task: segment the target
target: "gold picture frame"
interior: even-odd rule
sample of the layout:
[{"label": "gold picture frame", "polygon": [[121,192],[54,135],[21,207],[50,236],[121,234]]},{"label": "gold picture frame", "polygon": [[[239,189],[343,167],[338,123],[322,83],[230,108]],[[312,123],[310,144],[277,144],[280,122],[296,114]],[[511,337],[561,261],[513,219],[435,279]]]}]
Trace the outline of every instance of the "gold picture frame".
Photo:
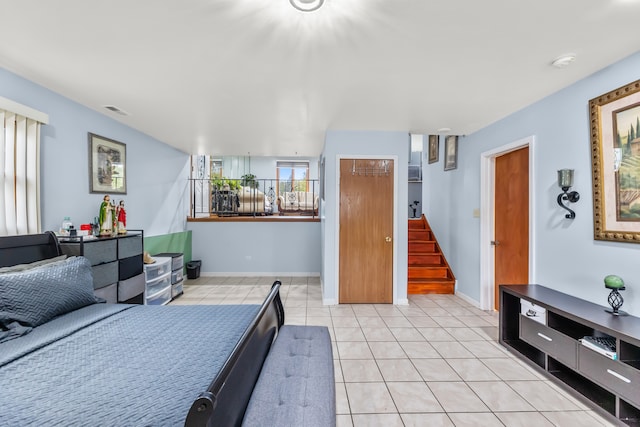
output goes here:
[{"label": "gold picture frame", "polygon": [[113,194],[127,194],[126,175],[126,144],[97,135],[90,133],[88,134],[89,146],[89,177],[90,193]]},{"label": "gold picture frame", "polygon": [[592,181],[594,212],[594,240],[640,243],[640,80],[639,80],[590,100],[589,107],[591,130],[592,170]]}]

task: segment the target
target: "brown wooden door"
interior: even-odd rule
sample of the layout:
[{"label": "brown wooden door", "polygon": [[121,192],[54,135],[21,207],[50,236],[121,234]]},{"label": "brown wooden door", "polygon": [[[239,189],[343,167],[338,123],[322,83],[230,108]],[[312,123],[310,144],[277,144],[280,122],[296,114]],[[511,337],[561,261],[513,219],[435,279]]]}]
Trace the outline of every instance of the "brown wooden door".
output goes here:
[{"label": "brown wooden door", "polygon": [[499,311],[499,284],[528,284],[529,242],[529,148],[525,147],[495,158],[495,233],[494,237],[495,259],[495,309]]},{"label": "brown wooden door", "polygon": [[[340,159],[340,220],[339,243],[339,303],[393,303],[393,298],[393,173],[393,160]],[[384,173],[385,164],[388,172]]]}]

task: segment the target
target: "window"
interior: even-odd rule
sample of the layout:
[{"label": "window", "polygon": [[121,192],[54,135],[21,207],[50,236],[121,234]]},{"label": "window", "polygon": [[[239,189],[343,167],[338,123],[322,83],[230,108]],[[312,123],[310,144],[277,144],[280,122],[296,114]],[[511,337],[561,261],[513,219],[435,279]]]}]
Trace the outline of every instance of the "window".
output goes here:
[{"label": "window", "polygon": [[299,161],[295,162],[291,161],[278,161],[276,174],[278,194],[284,194],[285,192],[298,191],[307,192],[309,187],[309,162],[305,162]]},{"label": "window", "polygon": [[213,178],[222,178],[223,176],[223,163],[221,159],[211,159],[210,164],[210,177]]},{"label": "window", "polygon": [[48,116],[0,96],[0,235],[32,234],[40,232],[39,183],[39,149],[40,123],[48,123]]}]

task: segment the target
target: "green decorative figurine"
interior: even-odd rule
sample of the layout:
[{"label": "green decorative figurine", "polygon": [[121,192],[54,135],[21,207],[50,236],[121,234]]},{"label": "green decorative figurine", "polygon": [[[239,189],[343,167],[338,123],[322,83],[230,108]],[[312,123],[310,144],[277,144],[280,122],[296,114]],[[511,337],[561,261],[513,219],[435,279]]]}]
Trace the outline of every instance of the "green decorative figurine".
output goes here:
[{"label": "green decorative figurine", "polygon": [[105,195],[101,204],[99,214],[100,236],[111,236],[113,232],[113,207],[110,202],[110,195]]}]

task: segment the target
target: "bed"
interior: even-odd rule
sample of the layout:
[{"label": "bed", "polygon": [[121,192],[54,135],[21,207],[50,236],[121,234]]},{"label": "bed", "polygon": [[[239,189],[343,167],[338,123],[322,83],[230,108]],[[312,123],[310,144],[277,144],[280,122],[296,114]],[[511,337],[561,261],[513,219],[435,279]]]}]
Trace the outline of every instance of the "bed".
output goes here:
[{"label": "bed", "polygon": [[151,306],[99,303],[93,295],[90,264],[82,257],[62,257],[56,237],[51,232],[34,235],[0,237],[0,391],[0,425],[143,425],[232,426],[241,425],[248,402],[265,360],[284,320],[284,311],[279,295],[280,282],[276,281],[262,305],[194,306]]}]

